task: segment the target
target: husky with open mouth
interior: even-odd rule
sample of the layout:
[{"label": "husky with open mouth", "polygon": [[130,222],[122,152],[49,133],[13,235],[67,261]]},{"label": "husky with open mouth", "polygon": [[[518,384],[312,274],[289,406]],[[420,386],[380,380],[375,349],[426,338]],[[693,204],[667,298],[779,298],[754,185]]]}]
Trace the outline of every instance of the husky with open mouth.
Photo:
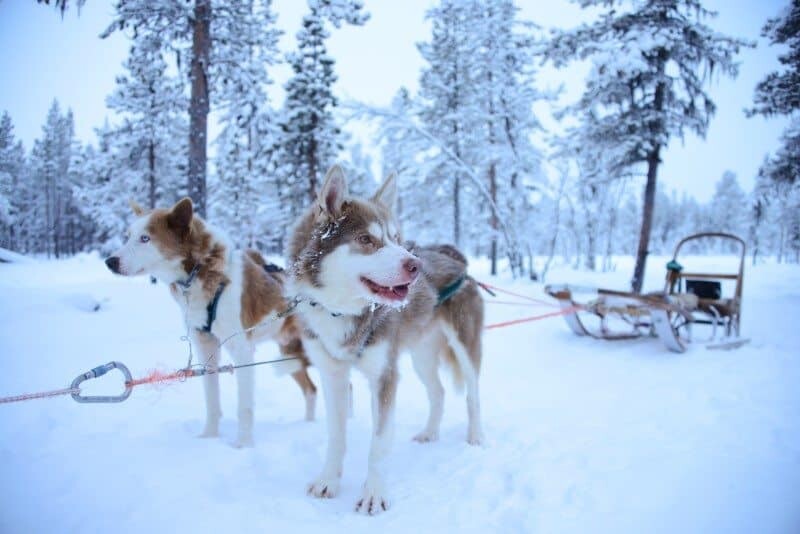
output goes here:
[{"label": "husky with open mouth", "polygon": [[318,497],[334,497],[339,489],[345,445],[349,374],[353,366],[365,374],[371,389],[373,429],[366,482],[355,510],[368,514],[380,513],[388,507],[385,483],[386,462],[392,436],[395,396],[398,378],[397,361],[400,351],[410,351],[415,369],[426,387],[430,403],[430,414],[425,428],[413,439],[422,442],[437,440],[442,413],[444,391],[438,376],[439,359],[453,367],[454,376],[467,383],[468,443],[482,443],[478,386],[484,306],[475,281],[466,275],[466,259],[450,246],[413,247],[414,254],[403,246],[393,211],[396,195],[395,176],[390,176],[371,199],[350,198],[342,169],[336,166],[329,170],[316,202],[298,222],[291,235],[287,252],[291,292],[304,301],[297,309],[304,327],[302,337],[308,356],[320,371],[327,412],[328,448],[325,464],[318,478],[309,486],[309,493]]},{"label": "husky with open mouth", "polygon": [[[146,210],[135,204],[131,204],[136,218],[130,226],[127,242],[104,262],[112,272],[124,276],[151,275],[167,283],[171,293],[181,309],[193,346],[199,350],[200,363],[211,369],[218,368],[222,342],[237,365],[253,363],[256,342],[268,339],[276,340],[284,357],[296,359],[281,364],[278,371],[291,372],[305,396],[305,413],[307,421],[314,418],[316,390],[306,371],[308,363],[300,340],[296,317],[278,318],[276,314],[289,307],[283,293],[286,275],[278,267],[268,264],[256,250],[237,251],[233,249],[225,235],[194,214],[191,199],[185,198],[170,208]],[[234,444],[238,447],[253,446],[254,369],[249,367],[236,371],[238,387],[238,435]],[[219,374],[204,374],[206,421],[201,437],[218,437],[221,416]]]}]

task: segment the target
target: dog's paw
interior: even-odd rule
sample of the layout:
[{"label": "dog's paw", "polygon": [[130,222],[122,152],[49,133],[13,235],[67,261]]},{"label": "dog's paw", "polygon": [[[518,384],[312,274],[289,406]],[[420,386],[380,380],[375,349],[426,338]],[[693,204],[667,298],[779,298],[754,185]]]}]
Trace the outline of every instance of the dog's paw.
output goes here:
[{"label": "dog's paw", "polygon": [[243,436],[245,437],[240,437],[235,440],[232,444],[233,447],[237,449],[252,448],[254,447],[254,441],[252,436]]},{"label": "dog's paw", "polygon": [[469,431],[467,437],[467,444],[474,446],[483,446],[485,442],[484,434],[480,431]]},{"label": "dog's paw", "polygon": [[439,439],[439,435],[437,431],[422,430],[423,431],[414,436],[412,440],[421,443],[425,443],[437,441]]},{"label": "dog's paw", "polygon": [[355,512],[370,516],[379,514],[389,509],[389,502],[381,485],[373,485],[366,483],[361,499],[356,503]]},{"label": "dog's paw", "polygon": [[309,485],[307,489],[308,494],[318,498],[333,498],[338,494],[340,481],[339,477],[331,477],[321,476]]}]

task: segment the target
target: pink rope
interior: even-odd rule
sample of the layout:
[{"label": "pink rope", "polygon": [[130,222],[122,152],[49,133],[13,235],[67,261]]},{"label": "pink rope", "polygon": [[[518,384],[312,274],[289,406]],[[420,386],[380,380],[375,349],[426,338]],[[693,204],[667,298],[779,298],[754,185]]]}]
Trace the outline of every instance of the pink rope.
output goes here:
[{"label": "pink rope", "polygon": [[506,290],[486,283],[478,281],[478,284],[484,287],[500,293],[502,293],[519,298],[545,306],[552,307],[558,307],[558,305],[551,302]]}]

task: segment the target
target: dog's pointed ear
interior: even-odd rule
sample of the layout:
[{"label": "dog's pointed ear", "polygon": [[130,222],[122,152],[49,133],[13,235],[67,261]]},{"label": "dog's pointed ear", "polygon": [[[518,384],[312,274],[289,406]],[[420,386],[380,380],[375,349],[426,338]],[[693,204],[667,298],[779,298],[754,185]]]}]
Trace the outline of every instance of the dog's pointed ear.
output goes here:
[{"label": "dog's pointed ear", "polygon": [[322,187],[319,192],[318,200],[321,210],[332,217],[338,217],[341,213],[342,206],[348,193],[347,184],[342,168],[338,165],[334,165],[327,173]]},{"label": "dog's pointed ear", "polygon": [[148,211],[140,205],[135,201],[136,200],[131,199],[129,201],[129,205],[135,216],[139,217],[143,215]]},{"label": "dog's pointed ear", "polygon": [[193,205],[191,199],[186,197],[176,203],[172,208],[167,216],[167,221],[170,228],[183,231],[188,230],[192,220],[193,214]]},{"label": "dog's pointed ear", "polygon": [[395,172],[392,172],[385,180],[373,197],[373,200],[382,204],[387,207],[390,211],[394,211],[397,198],[397,176]]}]

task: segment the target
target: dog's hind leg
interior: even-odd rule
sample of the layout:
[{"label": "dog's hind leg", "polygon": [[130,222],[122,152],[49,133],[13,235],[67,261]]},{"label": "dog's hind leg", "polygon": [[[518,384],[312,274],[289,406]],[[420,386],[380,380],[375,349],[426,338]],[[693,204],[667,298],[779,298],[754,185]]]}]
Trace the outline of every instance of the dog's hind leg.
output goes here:
[{"label": "dog's hind leg", "polygon": [[484,439],[483,435],[480,412],[480,401],[478,379],[479,369],[475,362],[480,362],[480,339],[475,343],[469,343],[472,350],[468,351],[459,334],[451,326],[446,326],[442,329],[462,371],[466,384],[467,391],[466,396],[468,420],[467,442],[472,445],[481,445]]},{"label": "dog's hind leg", "polygon": [[301,341],[297,338],[287,343],[278,345],[283,358],[298,358],[291,363],[300,364],[300,369],[292,373],[292,376],[299,386],[305,399],[305,421],[313,421],[315,417],[316,393],[316,389],[307,372],[308,361],[305,354]]},{"label": "dog's hind leg", "polygon": [[305,399],[305,421],[313,421],[315,418],[316,392],[316,388],[309,376],[305,367],[291,374],[300,387]]},{"label": "dog's hind leg", "polygon": [[[219,437],[219,421],[222,415],[220,402],[219,375],[214,372],[203,376],[203,380],[206,411],[206,420],[204,429],[198,437]],[[219,349],[217,339],[209,334],[203,332],[195,331],[191,337],[193,345],[198,349],[200,361],[209,370],[216,371],[219,365]]]},{"label": "dog's hind leg", "polygon": [[440,381],[438,369],[440,351],[444,348],[444,341],[438,331],[434,335],[427,336],[413,347],[411,351],[413,365],[416,372],[426,389],[430,406],[428,421],[424,429],[412,438],[416,441],[421,442],[436,441],[439,437],[439,430],[443,412],[444,400],[444,389]]},{"label": "dog's hind leg", "polygon": [[[233,445],[237,448],[252,447],[254,443],[253,437],[255,373],[253,367],[244,367],[236,370],[238,406],[237,408],[238,422],[237,438]],[[245,365],[253,363],[255,348],[249,340],[242,338],[233,338],[228,343],[229,350],[236,365]]]}]

